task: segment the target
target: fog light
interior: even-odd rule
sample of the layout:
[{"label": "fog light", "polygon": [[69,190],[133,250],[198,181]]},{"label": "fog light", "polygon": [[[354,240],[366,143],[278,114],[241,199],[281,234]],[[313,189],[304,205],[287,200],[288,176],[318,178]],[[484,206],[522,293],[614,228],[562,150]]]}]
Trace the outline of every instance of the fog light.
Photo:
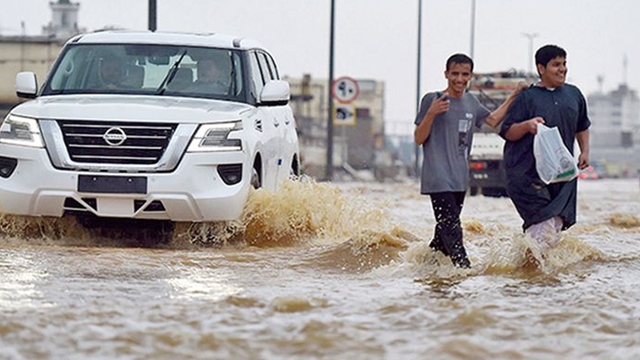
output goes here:
[{"label": "fog light", "polygon": [[218,173],[221,177],[225,184],[229,185],[233,185],[239,183],[242,178],[242,164],[225,164],[223,165],[219,165],[217,169]]},{"label": "fog light", "polygon": [[17,165],[17,159],[4,157],[0,157],[0,177],[5,178],[7,178],[11,176],[15,169]]}]

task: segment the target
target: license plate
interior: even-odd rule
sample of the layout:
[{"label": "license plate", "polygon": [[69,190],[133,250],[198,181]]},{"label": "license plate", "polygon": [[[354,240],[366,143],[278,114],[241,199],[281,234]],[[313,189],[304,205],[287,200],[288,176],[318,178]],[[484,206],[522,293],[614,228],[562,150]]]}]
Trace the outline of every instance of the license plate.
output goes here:
[{"label": "license plate", "polygon": [[139,176],[115,176],[93,175],[80,175],[78,179],[78,191],[81,192],[97,193],[116,194],[147,194],[147,178]]}]

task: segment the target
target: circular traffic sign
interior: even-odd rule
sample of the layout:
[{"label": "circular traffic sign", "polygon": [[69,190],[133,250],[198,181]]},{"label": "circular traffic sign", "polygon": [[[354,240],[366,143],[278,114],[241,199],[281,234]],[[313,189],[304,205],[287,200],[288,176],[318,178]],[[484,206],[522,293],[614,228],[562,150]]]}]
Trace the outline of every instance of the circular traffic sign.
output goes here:
[{"label": "circular traffic sign", "polygon": [[337,100],[342,103],[349,103],[355,100],[359,94],[359,88],[358,83],[355,79],[348,77],[344,76],[334,80],[332,87],[332,91],[333,97]]}]

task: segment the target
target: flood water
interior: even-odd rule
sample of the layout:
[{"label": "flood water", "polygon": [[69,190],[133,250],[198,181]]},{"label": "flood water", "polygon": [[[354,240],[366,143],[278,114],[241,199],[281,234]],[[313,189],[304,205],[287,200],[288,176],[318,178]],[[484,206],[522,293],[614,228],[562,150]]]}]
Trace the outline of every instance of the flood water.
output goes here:
[{"label": "flood water", "polygon": [[0,359],[489,359],[640,359],[640,185],[635,178],[579,182],[578,223],[564,234],[562,242],[535,266],[527,265],[523,251],[531,244],[522,234],[520,220],[508,198],[467,197],[462,217],[466,246],[473,266],[470,270],[454,269],[449,260],[427,248],[435,224],[428,197],[419,195],[418,183],[393,184],[289,182],[280,195],[254,191],[242,221],[228,224],[179,224],[170,243],[142,247],[126,236],[95,236],[68,219],[28,219],[5,216],[0,218]]}]

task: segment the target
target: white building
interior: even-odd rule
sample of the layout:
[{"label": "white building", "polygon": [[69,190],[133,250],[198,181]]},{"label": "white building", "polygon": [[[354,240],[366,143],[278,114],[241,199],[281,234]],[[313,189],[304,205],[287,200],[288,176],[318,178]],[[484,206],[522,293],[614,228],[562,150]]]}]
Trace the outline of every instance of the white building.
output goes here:
[{"label": "white building", "polygon": [[60,0],[49,3],[51,11],[51,22],[42,28],[42,35],[34,36],[0,36],[0,117],[21,100],[16,96],[14,87],[16,74],[22,71],[32,71],[36,74],[40,83],[44,80],[53,62],[56,58],[65,41],[71,37],[86,30],[78,26],[78,17],[79,3],[73,3],[68,0]]},{"label": "white building", "polygon": [[[384,149],[384,82],[370,79],[356,79],[359,91],[355,101],[344,105],[334,100],[334,116],[339,108],[343,108],[349,113],[351,121],[341,122],[334,118],[333,140],[333,167],[349,171],[356,171],[372,169],[376,168]],[[328,82],[326,79],[312,79],[308,74],[300,78],[284,77],[291,84],[291,105],[295,115],[300,137],[302,164],[306,173],[319,178],[324,176],[327,157]]]},{"label": "white building", "polygon": [[636,146],[640,146],[640,100],[636,91],[629,89],[626,84],[621,84],[619,88],[608,93],[599,92],[591,94],[587,97],[589,116],[592,123],[590,130],[591,139],[590,143],[593,148],[628,148]]},{"label": "white building", "polygon": [[59,0],[56,2],[50,2],[50,6],[52,13],[52,19],[50,23],[42,28],[42,34],[47,37],[54,38],[61,41],[65,41],[75,35],[86,31],[87,30],[78,26],[78,12],[80,5],[79,3],[73,3],[68,0]]}]

